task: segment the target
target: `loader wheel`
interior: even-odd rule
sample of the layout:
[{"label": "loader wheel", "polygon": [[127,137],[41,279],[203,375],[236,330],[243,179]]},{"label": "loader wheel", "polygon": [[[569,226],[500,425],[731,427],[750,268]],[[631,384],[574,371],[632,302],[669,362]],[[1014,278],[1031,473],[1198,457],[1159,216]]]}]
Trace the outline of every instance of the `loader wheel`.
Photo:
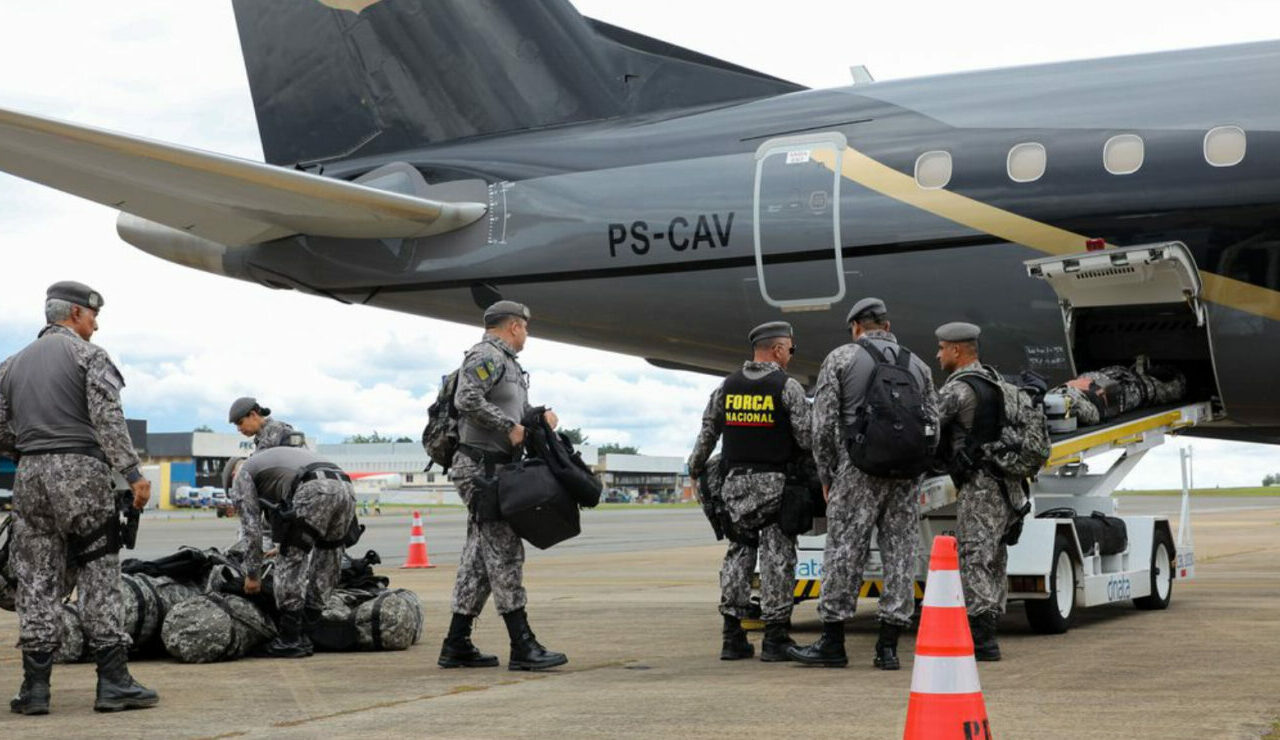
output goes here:
[{"label": "loader wheel", "polygon": [[1171,602],[1174,574],[1174,549],[1169,533],[1163,529],[1158,529],[1155,534],[1153,545],[1150,576],[1151,580],[1151,595],[1134,599],[1135,607],[1141,610],[1166,610]]},{"label": "loader wheel", "polygon": [[1067,537],[1060,533],[1055,536],[1052,562],[1053,566],[1049,579],[1049,598],[1024,601],[1028,621],[1033,631],[1043,634],[1064,634],[1070,627],[1075,609],[1076,582],[1074,566]]}]

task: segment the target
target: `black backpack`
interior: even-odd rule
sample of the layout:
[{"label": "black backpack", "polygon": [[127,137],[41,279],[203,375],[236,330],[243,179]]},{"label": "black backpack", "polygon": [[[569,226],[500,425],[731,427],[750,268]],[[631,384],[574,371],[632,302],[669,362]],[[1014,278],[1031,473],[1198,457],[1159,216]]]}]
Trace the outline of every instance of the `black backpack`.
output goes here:
[{"label": "black backpack", "polygon": [[862,403],[855,411],[855,420],[847,430],[847,441],[851,462],[861,471],[877,477],[895,479],[913,479],[928,470],[936,444],[937,419],[929,418],[925,403],[925,391],[910,369],[911,351],[899,346],[896,361],[888,361],[883,352],[866,339],[856,342],[876,363],[867,386]]},{"label": "black backpack", "polygon": [[422,433],[422,444],[433,464],[439,465],[446,474],[460,445],[459,422],[459,414],[454,402],[459,370],[455,370],[447,376],[443,376],[437,399],[428,407],[428,421]]}]

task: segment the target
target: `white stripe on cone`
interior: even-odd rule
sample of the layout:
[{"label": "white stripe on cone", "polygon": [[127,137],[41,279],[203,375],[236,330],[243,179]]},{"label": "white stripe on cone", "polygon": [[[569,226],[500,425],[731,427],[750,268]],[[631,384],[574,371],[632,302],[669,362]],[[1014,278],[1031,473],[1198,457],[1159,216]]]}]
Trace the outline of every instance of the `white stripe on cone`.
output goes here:
[{"label": "white stripe on cone", "polygon": [[927,586],[922,604],[925,607],[965,607],[960,575],[957,570],[942,570],[938,571],[930,570],[928,574]]},{"label": "white stripe on cone", "polygon": [[421,544],[425,544],[425,538],[423,534],[419,533],[417,534],[412,534],[410,540],[410,544],[420,543]]},{"label": "white stripe on cone", "polygon": [[974,656],[944,657],[921,655],[916,654],[914,663],[911,690],[913,693],[936,694],[965,694],[981,692],[977,668]]},{"label": "white stripe on cone", "polygon": [[422,519],[420,513],[415,511],[413,517],[412,526],[417,527],[422,527]]}]

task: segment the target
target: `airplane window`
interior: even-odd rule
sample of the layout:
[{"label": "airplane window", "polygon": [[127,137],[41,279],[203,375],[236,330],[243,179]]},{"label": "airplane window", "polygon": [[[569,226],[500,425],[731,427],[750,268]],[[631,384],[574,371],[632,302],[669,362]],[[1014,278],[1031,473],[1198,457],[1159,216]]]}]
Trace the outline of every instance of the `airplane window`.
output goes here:
[{"label": "airplane window", "polygon": [[1044,146],[1038,143],[1030,142],[1016,145],[1010,149],[1007,160],[1007,168],[1009,176],[1013,181],[1021,183],[1033,182],[1043,176],[1047,163],[1047,154]]},{"label": "airplane window", "polygon": [[1216,167],[1229,167],[1238,164],[1243,160],[1246,150],[1246,135],[1243,129],[1237,126],[1221,126],[1211,129],[1206,135],[1204,141],[1204,154],[1208,163]]},{"label": "airplane window", "polygon": [[952,157],[947,151],[930,151],[919,155],[915,165],[915,178],[918,186],[924,189],[939,189],[945,187],[950,181],[952,174]]},{"label": "airplane window", "polygon": [[1144,159],[1144,144],[1141,137],[1133,134],[1124,134],[1111,137],[1104,146],[1104,165],[1109,173],[1115,175],[1125,175],[1134,173],[1141,167]]}]

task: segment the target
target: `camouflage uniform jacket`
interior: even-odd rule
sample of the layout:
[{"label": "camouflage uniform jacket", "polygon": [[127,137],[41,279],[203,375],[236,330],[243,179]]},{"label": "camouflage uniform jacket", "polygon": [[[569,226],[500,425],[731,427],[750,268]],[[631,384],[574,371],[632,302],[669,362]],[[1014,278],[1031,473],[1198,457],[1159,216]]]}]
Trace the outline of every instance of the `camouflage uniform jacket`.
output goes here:
[{"label": "camouflage uniform jacket", "polygon": [[[696,478],[701,476],[723,430],[725,392],[723,383],[714,390],[704,411],[701,427],[693,451],[688,460],[689,475]],[[811,440],[809,416],[810,410],[803,388],[796,380],[788,378],[782,392],[783,401],[787,409],[794,439],[800,448],[808,451],[811,447]],[[748,361],[742,366],[747,379],[756,380],[782,369],[777,363]]]},{"label": "camouflage uniform jacket", "polygon": [[[461,420],[486,430],[505,433],[521,422],[487,398],[507,373],[526,374],[517,359],[517,351],[503,339],[486,333],[482,341],[473,346],[466,352],[457,384],[454,401]],[[522,416],[532,408],[527,400],[523,403]]]},{"label": "camouflage uniform jacket", "polygon": [[[849,421],[845,409],[857,404],[860,398],[845,398],[847,380],[863,374],[867,379],[860,384],[854,383],[854,387],[863,388],[875,367],[875,360],[856,343],[848,343],[833,350],[825,359],[821,367],[816,387],[812,413],[813,429],[813,453],[823,486],[831,486],[840,466],[840,459],[844,442],[844,428]],[[914,371],[925,386],[925,412],[931,418],[938,418],[938,395],[933,385],[931,371],[916,355],[912,363]],[[864,333],[862,337],[881,343],[887,342],[897,345],[896,337],[888,331],[872,330]]]},{"label": "camouflage uniform jacket", "polygon": [[287,423],[268,417],[254,438],[254,452],[280,446],[286,436],[294,432],[294,428]]},{"label": "camouflage uniform jacket", "polygon": [[[129,436],[120,399],[120,391],[125,385],[124,379],[104,349],[81,339],[73,330],[61,325],[48,325],[39,333],[40,338],[50,334],[64,335],[74,340],[71,345],[78,365],[83,370],[86,384],[87,411],[100,447],[106,456],[111,467],[127,477],[137,474],[139,459]],[[13,455],[17,450],[17,442],[10,424],[12,409],[10,402],[0,394],[0,454]],[[13,358],[0,365],[0,381],[2,381]]]}]

